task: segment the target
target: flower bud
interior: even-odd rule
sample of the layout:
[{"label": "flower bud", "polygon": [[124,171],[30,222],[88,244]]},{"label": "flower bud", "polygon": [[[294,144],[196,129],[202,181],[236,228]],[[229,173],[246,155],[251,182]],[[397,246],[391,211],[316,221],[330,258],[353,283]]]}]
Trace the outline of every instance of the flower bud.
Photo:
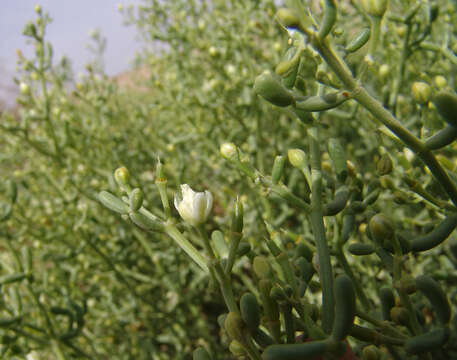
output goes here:
[{"label": "flower bud", "polygon": [[201,192],[195,192],[186,184],[181,184],[181,196],[175,195],[174,204],[180,215],[183,220],[193,226],[199,225],[205,222],[208,217],[212,207],[213,201],[212,195],[209,191]]},{"label": "flower bud", "polygon": [[361,2],[362,6],[366,13],[372,16],[381,17],[383,16],[387,9],[388,5],[388,0],[361,0]]},{"label": "flower bud", "polygon": [[280,24],[286,28],[298,28],[300,25],[300,21],[292,9],[285,8],[281,8],[277,11],[276,15],[276,19],[277,18]]},{"label": "flower bud", "polygon": [[238,358],[239,357],[244,357],[246,353],[241,343],[235,340],[234,340],[230,343],[229,348],[230,352],[235,356]]},{"label": "flower bud", "polygon": [[234,312],[229,312],[229,313],[226,318],[224,323],[224,327],[230,337],[234,340],[236,340],[241,343],[244,343],[245,339],[244,331],[245,325],[241,317],[238,313]]},{"label": "flower bud", "polygon": [[440,89],[444,88],[447,84],[447,81],[445,77],[440,75],[438,75],[434,77],[434,82],[436,86]]},{"label": "flower bud", "polygon": [[29,85],[23,82],[21,82],[20,85],[20,90],[21,94],[26,95],[30,95],[31,92],[30,87]]},{"label": "flower bud", "polygon": [[220,147],[220,152],[223,157],[228,160],[231,159],[235,158],[235,157],[237,154],[237,148],[235,144],[231,143],[223,143]]},{"label": "flower bud", "polygon": [[379,75],[382,79],[386,78],[390,71],[389,65],[385,64],[382,64],[379,68],[379,72],[378,70]]},{"label": "flower bud", "polygon": [[398,306],[394,306],[390,311],[390,316],[394,322],[400,325],[404,325],[404,326],[408,325],[409,321],[408,311],[403,307]]},{"label": "flower bud", "polygon": [[365,347],[364,348],[362,352],[362,359],[365,360],[379,360],[380,358],[380,353],[378,349],[375,345],[369,345]]},{"label": "flower bud", "polygon": [[293,166],[299,169],[303,169],[306,167],[307,163],[306,159],[306,155],[303,150],[297,149],[292,149],[288,150],[288,157],[289,161],[292,165]]},{"label": "flower bud", "polygon": [[35,13],[40,14],[41,14],[42,9],[40,5],[38,4],[37,3],[34,7],[34,9]]},{"label": "flower bud", "polygon": [[378,161],[376,165],[377,171],[380,176],[386,175],[391,173],[393,168],[391,157],[386,153],[382,155],[382,156]]},{"label": "flower bud", "polygon": [[432,91],[431,87],[426,83],[424,82],[414,82],[412,86],[412,94],[414,99],[417,103],[422,105],[427,103],[431,99]]},{"label": "flower bud", "polygon": [[114,178],[119,187],[123,188],[128,188],[130,185],[130,174],[127,168],[125,167],[120,167],[115,170],[114,174]]},{"label": "flower bud", "polygon": [[392,221],[385,216],[381,214],[377,214],[371,218],[369,224],[369,228],[370,232],[374,239],[378,241],[391,240],[395,233],[394,225]]}]

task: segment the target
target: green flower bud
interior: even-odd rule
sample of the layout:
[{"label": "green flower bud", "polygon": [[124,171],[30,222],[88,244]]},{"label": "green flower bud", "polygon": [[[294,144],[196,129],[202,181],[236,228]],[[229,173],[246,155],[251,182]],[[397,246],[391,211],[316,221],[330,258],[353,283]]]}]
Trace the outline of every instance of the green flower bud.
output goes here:
[{"label": "green flower bud", "polygon": [[362,352],[362,359],[365,360],[379,360],[380,358],[380,354],[378,348],[374,345],[369,345],[365,347],[364,348]]},{"label": "green flower bud", "polygon": [[289,150],[288,151],[288,157],[289,161],[294,167],[299,169],[303,169],[307,166],[306,155],[303,150],[297,149],[291,149]]},{"label": "green flower bud", "polygon": [[128,188],[130,185],[130,174],[127,168],[125,167],[121,167],[117,169],[116,169],[114,173],[114,178],[119,187],[123,189]]},{"label": "green flower bud", "polygon": [[280,24],[286,28],[299,28],[300,24],[300,21],[293,10],[286,8],[281,8],[277,11],[276,15],[276,19],[277,18]]},{"label": "green flower bud", "polygon": [[129,196],[130,205],[130,209],[135,212],[136,211],[140,209],[142,205],[144,197],[144,195],[141,189],[137,188],[136,188],[132,190]]},{"label": "green flower bud", "polygon": [[372,16],[381,17],[383,16],[387,9],[388,5],[388,0],[361,0],[361,2],[362,6],[366,13]]},{"label": "green flower bud", "polygon": [[371,234],[375,240],[382,242],[385,240],[391,240],[395,233],[394,223],[389,219],[385,216],[381,214],[377,214],[370,219],[369,225],[369,229]]},{"label": "green flower bud", "polygon": [[20,86],[20,90],[21,94],[25,95],[29,95],[31,94],[31,90],[29,85],[25,83],[21,82],[19,88]]},{"label": "green flower bud", "polygon": [[34,7],[34,9],[35,13],[40,14],[41,14],[42,9],[40,5],[38,4],[37,3]]},{"label": "green flower bud", "polygon": [[440,89],[446,87],[447,83],[447,81],[445,77],[440,75],[438,75],[434,77],[434,82],[436,86]]},{"label": "green flower bud", "polygon": [[408,325],[409,321],[408,311],[403,307],[398,306],[394,306],[390,311],[390,316],[394,322],[400,325],[404,325],[404,326]]},{"label": "green flower bud", "polygon": [[233,312],[229,312],[225,320],[224,325],[225,330],[226,330],[229,337],[240,342],[240,343],[244,343],[245,339],[244,331],[245,327],[245,325],[241,317],[238,313]]},{"label": "green flower bud", "polygon": [[234,340],[230,343],[229,348],[230,352],[235,356],[238,357],[242,357],[246,354],[244,349],[241,343],[235,340]]},{"label": "green flower bud", "polygon": [[235,144],[231,143],[223,143],[220,147],[220,152],[222,156],[226,159],[234,159],[237,155],[237,148]]},{"label": "green flower bud", "polygon": [[426,83],[424,82],[414,82],[411,89],[414,100],[419,104],[423,105],[429,102],[431,98],[432,94],[432,90],[430,86]]},{"label": "green flower bud", "polygon": [[386,78],[390,71],[389,65],[385,64],[382,64],[379,68],[379,72],[378,70],[379,75],[382,79]]},{"label": "green flower bud", "polygon": [[386,175],[391,173],[393,168],[392,160],[391,160],[390,156],[386,153],[381,156],[376,165],[377,171],[380,176]]}]

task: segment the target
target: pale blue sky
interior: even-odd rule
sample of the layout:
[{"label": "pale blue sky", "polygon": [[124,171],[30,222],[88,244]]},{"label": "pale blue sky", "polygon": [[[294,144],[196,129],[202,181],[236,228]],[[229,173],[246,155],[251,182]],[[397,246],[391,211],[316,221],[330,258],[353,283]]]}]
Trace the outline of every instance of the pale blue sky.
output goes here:
[{"label": "pale blue sky", "polygon": [[1,36],[0,47],[0,99],[4,98],[6,93],[15,88],[14,84],[11,79],[14,75],[16,67],[16,49],[21,49],[25,55],[30,54],[32,50],[26,44],[22,31],[23,26],[27,21],[37,19],[33,9],[36,4],[40,4],[44,10],[49,13],[53,21],[48,27],[47,38],[52,44],[54,48],[54,60],[60,59],[63,54],[71,60],[75,74],[82,71],[85,63],[92,57],[86,46],[90,42],[89,33],[91,29],[99,29],[102,35],[107,38],[107,46],[104,58],[106,72],[110,75],[114,75],[127,69],[134,58],[136,51],[140,49],[140,45],[136,40],[136,30],[133,26],[128,27],[122,26],[123,18],[117,9],[117,4],[122,3],[125,7],[129,4],[138,5],[142,0],[1,0],[0,21],[0,32]]}]

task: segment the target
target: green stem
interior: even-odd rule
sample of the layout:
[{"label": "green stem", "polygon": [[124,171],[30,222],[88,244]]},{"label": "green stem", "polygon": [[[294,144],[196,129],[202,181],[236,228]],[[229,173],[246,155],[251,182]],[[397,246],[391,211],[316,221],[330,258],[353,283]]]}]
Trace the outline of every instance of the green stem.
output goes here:
[{"label": "green stem", "polygon": [[382,18],[378,16],[373,16],[370,18],[371,26],[371,37],[369,47],[368,56],[371,56],[373,60],[375,59],[376,51],[377,48],[379,43],[380,35],[380,30]]},{"label": "green stem", "polygon": [[394,234],[393,242],[394,250],[394,271],[393,275],[395,284],[400,298],[401,304],[407,309],[409,317],[409,322],[410,328],[414,335],[418,335],[422,332],[413,306],[411,301],[407,293],[401,285],[402,271],[402,260],[403,254],[402,249],[400,243]]},{"label": "green stem", "polygon": [[[32,297],[44,319],[45,319],[46,327],[51,337],[55,337],[54,327],[52,323],[48,313],[42,303],[40,302],[39,297],[32,287],[28,281],[26,283],[26,287],[28,291]],[[23,271],[23,267],[19,255],[12,245],[11,240],[8,233],[5,237],[8,249],[13,256],[15,262],[17,267],[21,271]]]},{"label": "green stem", "polygon": [[230,279],[225,273],[211,246],[209,237],[204,226],[198,226],[197,229],[198,232],[203,241],[205,248],[208,253],[215,270],[217,276],[216,277],[219,283],[224,300],[230,312],[240,313],[234,297]]},{"label": "green stem", "polygon": [[411,32],[411,24],[407,22],[407,28],[405,37],[403,43],[403,47],[400,60],[400,64],[397,77],[395,84],[392,99],[391,109],[395,115],[397,112],[397,102],[400,90],[402,86],[405,73],[406,65],[406,61],[410,54],[409,44],[409,40]]},{"label": "green stem", "polygon": [[42,37],[39,42],[43,50],[40,54],[39,59],[39,67],[38,72],[40,76],[40,82],[42,91],[42,95],[44,100],[44,116],[48,129],[48,130],[53,142],[55,150],[55,155],[59,163],[62,163],[62,154],[60,148],[54,128],[55,128],[50,116],[50,107],[51,105],[49,95],[47,90],[45,74],[45,65],[44,67],[45,59],[45,43]]},{"label": "green stem", "polygon": [[352,279],[356,293],[357,293],[357,297],[361,302],[364,309],[367,310],[371,308],[370,303],[364,292],[360,282],[355,276],[355,275],[346,259],[343,249],[343,244],[340,240],[337,243],[337,252],[336,256],[344,270],[345,273]]},{"label": "green stem", "polygon": [[454,52],[451,51],[446,47],[431,43],[427,42],[424,42],[419,45],[422,49],[441,53],[441,54],[449,60],[456,66],[457,66],[457,56],[452,53]]},{"label": "green stem", "polygon": [[323,219],[322,204],[322,180],[320,150],[319,131],[317,123],[314,127],[309,130],[311,154],[311,172],[312,182],[311,186],[312,190],[311,202],[312,208],[310,216],[313,233],[315,238],[319,263],[319,275],[322,286],[322,300],[323,304],[322,315],[322,327],[325,333],[329,333],[332,329],[334,318],[334,294],[333,273],[330,258],[330,254],[325,231]]},{"label": "green stem", "polygon": [[167,234],[181,247],[192,260],[199,265],[201,269],[208,273],[208,268],[206,264],[206,261],[202,255],[198,251],[183,235],[176,227],[174,224],[170,223],[166,224],[164,229]]},{"label": "green stem", "polygon": [[240,241],[241,241],[242,235],[241,233],[233,233],[233,231],[230,235],[230,244],[229,255],[227,261],[227,263],[225,269],[225,274],[226,276],[230,276],[231,271],[233,267]]},{"label": "green stem", "polygon": [[454,204],[457,205],[457,187],[451,180],[446,172],[439,163],[431,151],[427,149],[422,141],[421,141],[405,128],[401,124],[391,113],[382,106],[382,104],[369,94],[366,89],[359,85],[348,69],[336,54],[325,44],[314,38],[312,44],[344,84],[347,89],[353,93],[352,97],[363,106],[372,114],[374,119],[378,120],[388,128],[424,162],[436,179],[442,186]]},{"label": "green stem", "polygon": [[407,336],[398,331],[397,329],[392,326],[386,321],[381,321],[369,315],[358,309],[356,311],[356,316],[374,325],[384,331],[385,330],[390,333],[395,337],[396,337],[400,339],[407,339]]},{"label": "green stem", "polygon": [[288,344],[295,343],[295,334],[294,319],[292,313],[292,308],[291,304],[287,303],[284,303],[279,306],[283,315],[284,325],[284,326],[286,333],[286,340]]}]

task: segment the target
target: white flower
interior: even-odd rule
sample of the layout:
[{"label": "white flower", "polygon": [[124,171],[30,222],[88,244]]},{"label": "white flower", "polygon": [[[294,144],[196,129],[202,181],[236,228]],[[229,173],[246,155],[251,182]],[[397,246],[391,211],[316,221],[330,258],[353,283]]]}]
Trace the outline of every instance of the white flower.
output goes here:
[{"label": "white flower", "polygon": [[174,204],[183,220],[191,225],[196,226],[205,222],[211,210],[213,201],[212,195],[209,191],[201,192],[195,192],[186,184],[181,184],[181,196],[175,195]]},{"label": "white flower", "polygon": [[34,351],[31,352],[26,355],[26,360],[40,360],[40,356],[39,356],[38,352]]}]

